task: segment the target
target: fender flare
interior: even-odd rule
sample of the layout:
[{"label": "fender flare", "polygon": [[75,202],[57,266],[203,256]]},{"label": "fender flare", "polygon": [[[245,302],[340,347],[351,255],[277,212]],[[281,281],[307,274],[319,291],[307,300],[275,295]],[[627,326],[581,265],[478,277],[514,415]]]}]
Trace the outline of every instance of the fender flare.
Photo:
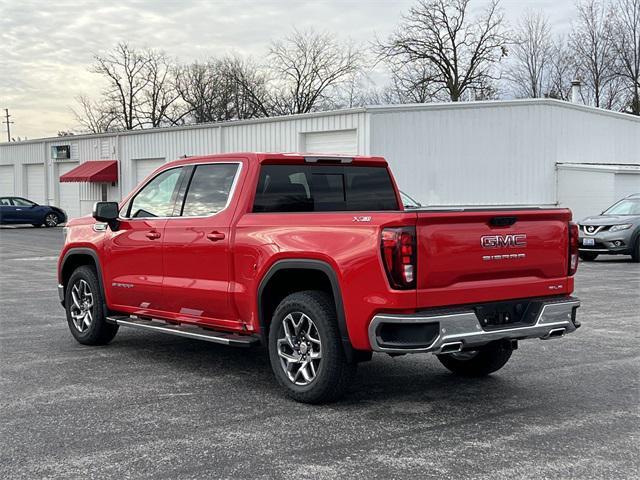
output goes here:
[{"label": "fender flare", "polygon": [[265,328],[265,320],[262,315],[263,307],[263,303],[262,298],[264,289],[272,277],[278,272],[285,269],[316,270],[324,273],[328,278],[331,285],[335,305],[339,331],[344,351],[348,361],[353,361],[355,353],[349,338],[340,286],[336,272],[331,265],[324,261],[315,259],[291,258],[276,261],[262,278],[259,285],[257,295],[259,326],[260,324],[260,334],[264,344],[267,344],[266,340],[268,333]]},{"label": "fender flare", "polygon": [[[106,304],[106,299],[105,290],[103,282],[103,276],[101,264],[98,255],[95,250],[87,247],[72,247],[66,252],[60,265],[59,278],[60,282],[63,279],[61,278],[66,262],[71,258],[80,255],[88,255],[92,258],[96,268],[99,287],[101,291],[103,300],[103,309],[105,313],[109,311]],[[66,285],[63,285],[63,299],[66,295]]]}]

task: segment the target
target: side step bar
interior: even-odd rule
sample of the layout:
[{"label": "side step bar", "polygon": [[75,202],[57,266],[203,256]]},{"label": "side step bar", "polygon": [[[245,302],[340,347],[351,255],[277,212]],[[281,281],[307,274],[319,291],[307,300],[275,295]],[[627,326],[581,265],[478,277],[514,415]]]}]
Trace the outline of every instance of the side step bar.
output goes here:
[{"label": "side step bar", "polygon": [[148,320],[133,316],[108,316],[106,320],[118,325],[179,336],[194,339],[233,346],[248,347],[255,345],[259,343],[259,338],[255,335],[239,335],[231,333],[216,331],[189,325],[176,325],[155,319]]}]

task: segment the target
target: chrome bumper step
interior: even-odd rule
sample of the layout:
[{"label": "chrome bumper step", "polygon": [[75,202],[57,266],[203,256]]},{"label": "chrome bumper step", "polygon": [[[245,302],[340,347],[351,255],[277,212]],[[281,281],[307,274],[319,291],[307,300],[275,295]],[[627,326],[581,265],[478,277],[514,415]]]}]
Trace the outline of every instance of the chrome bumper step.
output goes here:
[{"label": "chrome bumper step", "polygon": [[108,316],[106,320],[121,326],[131,327],[143,330],[159,332],[178,336],[232,346],[247,347],[258,344],[260,340],[256,335],[241,335],[225,332],[217,331],[189,325],[176,325],[157,319],[152,319],[148,320],[134,316]]},{"label": "chrome bumper step", "polygon": [[[428,352],[436,354],[453,353],[469,348],[478,347],[497,340],[548,339],[559,338],[576,330],[581,325],[575,318],[575,311],[580,305],[578,298],[570,297],[562,300],[544,302],[535,322],[529,325],[489,329],[483,329],[473,310],[436,314],[406,314],[402,315],[380,314],[374,316],[367,330],[371,346],[374,351],[392,353],[413,353]],[[384,324],[408,325],[423,324],[437,326],[437,333],[431,342],[422,346],[413,346],[404,348],[400,345],[386,346],[381,342],[378,333]]]}]

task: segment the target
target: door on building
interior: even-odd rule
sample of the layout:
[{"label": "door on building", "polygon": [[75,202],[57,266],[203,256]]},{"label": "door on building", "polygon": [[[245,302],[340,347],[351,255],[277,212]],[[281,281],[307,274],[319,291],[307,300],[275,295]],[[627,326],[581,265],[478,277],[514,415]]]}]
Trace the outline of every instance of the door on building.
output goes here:
[{"label": "door on building", "polygon": [[29,164],[25,166],[26,193],[25,197],[39,204],[45,204],[45,189],[44,168],[43,164]]},{"label": "door on building", "polygon": [[177,167],[159,173],[142,187],[127,203],[120,212],[121,219],[117,231],[107,230],[105,235],[105,247],[109,261],[103,267],[106,282],[110,285],[110,301],[116,308],[133,313],[143,314],[146,312],[167,310],[162,296],[163,264],[162,246],[164,239],[164,228],[168,218],[173,214],[174,205],[179,186],[182,180],[183,168]]},{"label": "door on building", "polygon": [[0,165],[0,195],[5,196],[12,196],[15,194],[14,165]]},{"label": "door on building", "polygon": [[323,132],[309,132],[304,134],[304,151],[309,153],[332,154],[353,155],[357,155],[357,130],[352,129],[350,130],[343,130]]},{"label": "door on building", "polygon": [[[67,214],[68,218],[71,219],[80,216],[80,188],[77,183],[65,182],[56,182],[58,186],[57,206],[64,210]],[[78,166],[79,162],[65,162],[57,164],[57,173],[56,178],[58,179],[62,176]]]},{"label": "door on building", "polygon": [[[238,320],[234,318],[233,306],[229,300],[231,254],[229,249],[230,227],[234,209],[228,208],[241,167],[241,163],[227,161],[198,165],[194,168],[184,194],[180,195],[174,216],[166,222],[164,240],[165,276],[163,284],[163,294],[169,306],[169,311],[177,316],[210,325],[231,328],[239,326]],[[202,268],[205,263],[208,268]]]},{"label": "door on building", "polygon": [[133,161],[134,165],[134,187],[136,186],[155,170],[163,165],[165,162],[164,158],[156,158],[152,159],[137,159]]}]

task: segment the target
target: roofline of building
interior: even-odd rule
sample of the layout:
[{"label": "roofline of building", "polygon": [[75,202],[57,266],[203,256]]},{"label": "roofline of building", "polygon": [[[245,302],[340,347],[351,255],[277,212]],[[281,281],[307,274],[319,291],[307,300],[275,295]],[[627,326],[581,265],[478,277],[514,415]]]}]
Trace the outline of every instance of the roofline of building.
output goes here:
[{"label": "roofline of building", "polygon": [[557,163],[556,165],[558,169],[569,170],[589,171],[591,172],[596,171],[606,173],[617,173],[640,174],[640,164],[615,164],[593,163]]},{"label": "roofline of building", "polygon": [[603,115],[618,119],[640,123],[640,116],[633,115],[555,99],[541,98],[534,99],[492,100],[482,101],[429,103],[386,105],[373,105],[344,109],[310,113],[227,121],[152,128],[146,129],[119,131],[95,134],[91,133],[66,136],[45,137],[16,142],[1,142],[0,146],[20,145],[47,142],[54,142],[78,139],[86,139],[123,136],[144,134],[154,132],[168,132],[193,129],[216,128],[278,122],[287,119],[302,119],[362,113],[378,113],[412,111],[445,110],[476,108],[482,108],[537,105],[546,105],[572,109],[588,113]]}]

